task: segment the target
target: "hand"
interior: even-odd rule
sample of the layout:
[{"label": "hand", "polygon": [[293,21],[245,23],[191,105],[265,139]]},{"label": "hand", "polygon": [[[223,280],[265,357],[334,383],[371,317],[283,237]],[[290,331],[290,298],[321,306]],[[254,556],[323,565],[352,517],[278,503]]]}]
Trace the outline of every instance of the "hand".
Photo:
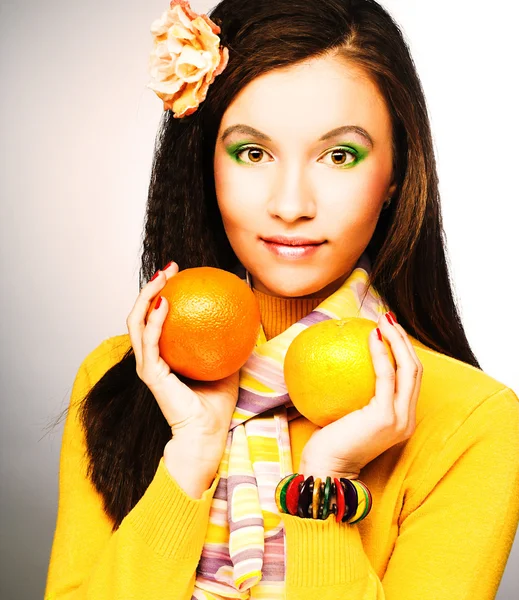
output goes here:
[{"label": "hand", "polygon": [[173,373],[168,365],[160,356],[158,344],[163,324],[169,308],[167,299],[163,297],[159,308],[151,311],[147,323],[145,319],[151,303],[155,302],[167,281],[178,273],[178,265],[174,262],[164,271],[160,271],[158,276],[143,287],[126,321],[136,360],[137,375],[144,381],[154,396],[166,420],[172,429],[173,439],[185,440],[185,446],[190,448],[191,456],[199,453],[198,460],[207,462],[207,471],[216,470],[224,450],[230,424],[238,396],[239,371],[223,379],[213,382],[203,382],[188,380],[189,386]]},{"label": "hand", "polygon": [[423,368],[404,329],[396,323],[391,325],[385,314],[378,319],[378,326],[384,338],[388,341],[396,362],[396,370],[391,364],[384,344],[378,339],[376,329],[370,334],[369,345],[376,377],[375,395],[368,405],[359,410],[354,411],[318,430],[311,436],[304,448],[299,471],[304,474],[322,477],[331,476],[356,478],[364,466],[387,449],[400,442],[407,440],[414,432],[416,425],[416,406],[419,394]]}]

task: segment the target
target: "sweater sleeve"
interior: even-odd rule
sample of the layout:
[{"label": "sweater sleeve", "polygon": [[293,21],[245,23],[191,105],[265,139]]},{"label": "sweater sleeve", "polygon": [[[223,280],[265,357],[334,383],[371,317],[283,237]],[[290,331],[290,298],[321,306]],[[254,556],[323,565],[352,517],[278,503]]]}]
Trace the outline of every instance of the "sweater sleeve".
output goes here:
[{"label": "sweater sleeve", "polygon": [[316,521],[283,514],[286,533],[287,551],[286,600],[320,599],[330,600],[342,597],[352,600],[473,600],[494,600],[512,546],[519,518],[519,409],[516,395],[508,388],[503,388],[478,405],[451,434],[441,433],[442,443],[436,446],[436,458],[406,499],[399,521],[399,534],[382,580],[377,576],[366,555],[357,525],[337,524],[332,515],[325,521]]},{"label": "sweater sleeve", "polygon": [[162,457],[153,479],[142,497],[123,520],[119,528],[112,534],[112,523],[103,510],[102,498],[86,476],[86,449],[84,435],[78,419],[77,404],[92,385],[87,367],[88,356],[80,367],[75,379],[71,395],[69,410],[63,432],[60,460],[57,520],[51,552],[44,600],[127,600],[134,598],[154,600],[190,598],[195,582],[195,572],[201,553],[208,524],[210,507],[219,479],[218,474],[210,487],[199,500],[188,496],[169,473]]}]

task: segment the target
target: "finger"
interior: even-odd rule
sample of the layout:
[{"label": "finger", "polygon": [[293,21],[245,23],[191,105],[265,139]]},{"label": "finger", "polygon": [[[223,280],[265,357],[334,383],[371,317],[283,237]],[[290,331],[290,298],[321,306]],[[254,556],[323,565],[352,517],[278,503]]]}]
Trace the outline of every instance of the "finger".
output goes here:
[{"label": "finger", "polygon": [[142,338],[145,326],[145,316],[151,302],[166,282],[165,276],[163,271],[159,271],[154,279],[152,279],[145,284],[141,290],[129,315],[126,322],[132,345],[136,359],[137,368],[140,369],[142,364]]},{"label": "finger", "polygon": [[397,419],[397,427],[403,432],[407,431],[411,422],[414,422],[415,408],[421,381],[421,375],[418,361],[414,349],[409,347],[410,343],[405,330],[400,326],[390,324],[386,317],[382,314],[380,328],[384,330],[384,335],[390,344],[397,365],[396,376],[396,394],[394,400],[395,412]]},{"label": "finger", "polygon": [[142,362],[141,366],[143,378],[145,379],[147,384],[151,386],[163,376],[167,375],[171,372],[170,368],[160,355],[159,346],[159,341],[162,331],[164,321],[169,309],[168,300],[158,293],[154,307],[151,311],[142,335]]},{"label": "finger", "polygon": [[[144,325],[146,325],[147,320],[147,316],[150,309],[150,305],[154,304],[158,298],[160,290],[164,287],[168,280],[178,273],[179,268],[177,263],[171,261],[166,268],[160,271],[158,277],[152,282],[151,279],[149,283],[154,283],[159,280],[159,289],[144,306]],[[161,276],[165,274],[165,279]]]},{"label": "finger", "polygon": [[395,327],[402,333],[402,337],[408,348],[413,359],[414,359],[418,369],[418,373],[416,379],[416,385],[409,406],[408,429],[414,431],[416,423],[416,409],[420,391],[423,373],[423,366],[416,352],[416,350],[407,333],[399,324],[395,323]]},{"label": "finger", "polygon": [[164,286],[169,277],[173,276],[178,270],[178,265],[173,262],[166,271],[159,271],[157,277],[144,285],[140,292],[130,313],[127,318],[126,322],[132,345],[136,358],[136,362],[139,369],[142,362],[142,338],[144,329],[146,324],[145,319],[151,303]]},{"label": "finger", "polygon": [[[395,407],[403,403],[407,407],[416,386],[416,378],[418,370],[416,363],[411,355],[410,351],[406,344],[400,331],[392,324],[388,320],[384,314],[379,319],[379,327],[383,335],[390,345],[396,364]],[[402,411],[399,406],[399,416]]]},{"label": "finger", "polygon": [[403,327],[399,324],[395,322],[394,325],[397,330],[401,333],[403,339],[407,346],[409,350],[411,355],[415,361],[417,365],[421,364],[414,347],[407,333]]},{"label": "finger", "polygon": [[370,334],[368,341],[376,378],[375,385],[375,396],[377,401],[381,406],[387,416],[393,418],[394,413],[393,402],[395,391],[396,374],[392,364],[391,364],[385,344],[380,340],[379,335],[380,329],[375,328]]},{"label": "finger", "polygon": [[414,432],[416,425],[416,409],[420,391],[421,387],[422,375],[422,369],[420,364],[418,375],[416,379],[416,386],[413,395],[409,404],[408,417],[408,421],[406,429],[406,433],[410,433]]}]

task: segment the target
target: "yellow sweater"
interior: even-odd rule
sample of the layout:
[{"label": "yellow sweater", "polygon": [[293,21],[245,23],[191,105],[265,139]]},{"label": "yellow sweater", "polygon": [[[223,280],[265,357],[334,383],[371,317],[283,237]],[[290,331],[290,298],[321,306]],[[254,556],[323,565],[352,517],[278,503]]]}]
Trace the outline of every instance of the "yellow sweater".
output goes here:
[{"label": "yellow sweater", "polygon": [[[519,519],[519,400],[512,390],[473,367],[429,349],[413,339],[424,368],[421,392],[417,408],[417,426],[413,437],[381,454],[361,471],[360,479],[368,485],[374,500],[369,516],[356,525],[337,524],[332,516],[323,522],[284,514],[287,562],[285,584],[287,600],[338,600],[489,600],[494,598],[509,554]],[[199,500],[188,496],[170,475],[161,457],[154,478],[144,494],[113,535],[100,497],[87,478],[84,434],[77,419],[77,403],[130,346],[129,334],[107,338],[84,359],[75,378],[61,446],[57,519],[44,600],[190,600],[206,530],[211,502],[220,476]],[[300,300],[277,301],[266,312],[266,299],[257,293],[267,337],[272,337],[311,310],[320,300],[303,305]],[[294,466],[297,470],[304,445],[316,427],[303,417],[289,422]],[[288,319],[285,311],[290,304],[294,310]]]}]

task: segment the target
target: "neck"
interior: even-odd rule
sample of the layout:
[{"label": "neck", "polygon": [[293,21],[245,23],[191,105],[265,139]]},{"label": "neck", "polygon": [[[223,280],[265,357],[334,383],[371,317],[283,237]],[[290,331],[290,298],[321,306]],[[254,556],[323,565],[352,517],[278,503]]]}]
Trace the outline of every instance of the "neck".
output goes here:
[{"label": "neck", "polygon": [[322,297],[286,298],[270,295],[259,290],[253,289],[254,294],[258,303],[261,315],[262,324],[267,340],[278,335],[308,314],[325,299]]}]

